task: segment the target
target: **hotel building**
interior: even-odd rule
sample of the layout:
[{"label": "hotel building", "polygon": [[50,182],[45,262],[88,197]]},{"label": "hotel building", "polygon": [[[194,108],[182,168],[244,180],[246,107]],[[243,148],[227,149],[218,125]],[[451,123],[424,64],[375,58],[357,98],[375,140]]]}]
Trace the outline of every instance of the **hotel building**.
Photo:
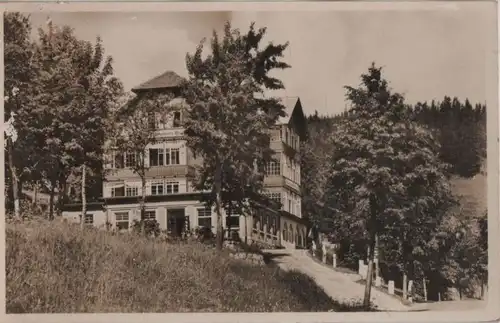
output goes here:
[{"label": "hotel building", "polygon": [[[175,97],[170,104],[177,108],[164,123],[152,122],[151,126],[156,128],[158,141],[154,144],[149,146],[146,152],[147,179],[146,192],[146,209],[145,218],[157,220],[161,229],[172,235],[182,235],[183,231],[201,227],[211,227],[215,233],[217,217],[214,208],[208,210],[200,200],[202,192],[195,191],[188,177],[193,174],[195,165],[200,163],[186,145],[183,126],[184,101],[180,96],[180,86],[183,79],[174,72],[169,71],[132,89],[138,95],[147,91],[172,93]],[[271,147],[274,151],[276,162],[269,162],[264,182],[266,194],[272,199],[281,203],[281,209],[261,208],[254,210],[251,215],[223,215],[223,226],[229,231],[237,231],[241,239],[288,248],[300,248],[306,246],[307,221],[302,217],[300,181],[301,175],[299,149],[305,130],[305,119],[300,100],[296,98],[283,98],[287,116],[280,118],[276,126],[271,129]],[[106,227],[106,223],[114,230],[129,230],[134,220],[140,220],[139,198],[142,194],[140,177],[132,171],[131,167],[135,161],[135,155],[115,152],[106,166],[106,177],[103,183],[103,195],[101,203],[88,203],[88,211],[84,220],[86,224],[98,227]],[[68,204],[63,211],[63,216],[73,222],[80,222],[81,204]]]}]

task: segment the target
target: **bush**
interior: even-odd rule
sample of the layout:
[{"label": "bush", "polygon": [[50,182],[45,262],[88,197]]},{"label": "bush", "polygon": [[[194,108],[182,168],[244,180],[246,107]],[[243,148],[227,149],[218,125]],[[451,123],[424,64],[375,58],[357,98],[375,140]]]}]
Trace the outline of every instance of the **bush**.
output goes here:
[{"label": "bush", "polygon": [[151,236],[157,237],[159,236],[161,232],[158,221],[154,220],[133,220],[132,229],[132,231],[138,234],[140,234],[142,229],[142,223],[144,223],[144,233],[145,235],[150,237]]},{"label": "bush", "polygon": [[211,228],[205,227],[199,227],[195,229],[195,234],[197,238],[198,241],[203,242],[215,242],[215,236],[212,231]]},{"label": "bush", "polygon": [[285,272],[274,266],[255,266],[231,257],[225,252],[217,252],[213,248],[197,242],[183,243],[174,245],[132,234],[114,235],[103,230],[81,230],[63,223],[45,222],[34,225],[21,224],[8,226],[6,233],[6,313],[145,312],[214,312],[327,311],[336,308],[336,303],[308,277],[298,272]]}]

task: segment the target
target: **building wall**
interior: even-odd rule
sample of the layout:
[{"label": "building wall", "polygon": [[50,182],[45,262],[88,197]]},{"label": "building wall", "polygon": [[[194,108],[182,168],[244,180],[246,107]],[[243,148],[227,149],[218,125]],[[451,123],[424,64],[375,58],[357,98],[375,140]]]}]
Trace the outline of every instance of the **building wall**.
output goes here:
[{"label": "building wall", "polygon": [[281,232],[281,243],[285,248],[289,248],[306,247],[306,237],[307,229],[306,225],[302,224],[297,221],[283,217],[282,216],[280,220]]},{"label": "building wall", "polygon": [[[99,210],[95,211],[89,211],[87,212],[87,216],[92,215],[93,219],[93,223],[92,225],[97,228],[105,228],[106,224],[106,219],[105,212],[102,210]],[[64,220],[66,220],[70,223],[80,223],[80,218],[81,212],[79,211],[64,211],[62,214]]]},{"label": "building wall", "polygon": [[[269,193],[281,193],[282,209],[296,216],[301,218],[300,183],[300,161],[299,156],[300,138],[286,125],[280,125],[270,130],[271,134],[271,146],[275,151],[280,167],[279,175],[266,176],[264,186]],[[168,149],[175,148],[179,149],[179,165],[157,166],[150,167],[147,173],[148,182],[146,189],[146,195],[151,195],[151,185],[154,180],[174,180],[179,182],[179,194],[195,191],[188,179],[188,174],[193,171],[192,166],[202,164],[202,158],[195,158],[194,154],[187,147],[183,135],[183,129],[179,127],[171,129],[162,125],[157,125],[160,129],[158,133],[158,142],[148,147],[148,151],[155,148]],[[198,201],[190,201],[186,202],[178,201],[176,202],[148,203],[145,210],[156,210],[156,216],[162,230],[167,230],[167,216],[168,210],[182,208],[189,219],[191,229],[198,227],[198,219],[197,208],[204,206]],[[103,185],[103,196],[107,198],[111,197],[111,187],[118,185],[136,186],[138,195],[141,196],[141,185],[140,178],[129,169],[119,169],[110,171]],[[96,217],[104,218],[95,223],[105,223],[107,218],[115,228],[114,211],[129,211],[130,226],[134,218],[140,220],[139,205],[110,205],[106,211]],[[239,227],[238,231],[241,239],[244,239],[245,235],[250,238],[252,234],[253,220],[251,216],[239,216]],[[211,214],[212,229],[215,234],[217,222],[217,215],[212,207]],[[296,222],[281,218],[281,226],[291,224],[295,231],[300,225]],[[285,242],[280,232],[280,239],[290,247],[294,247],[296,242]],[[226,228],[226,215],[223,211],[222,219],[224,228]],[[107,163],[106,167],[110,169],[114,163]],[[146,158],[149,163],[149,157],[146,153]],[[305,231],[305,227],[300,229]]]}]

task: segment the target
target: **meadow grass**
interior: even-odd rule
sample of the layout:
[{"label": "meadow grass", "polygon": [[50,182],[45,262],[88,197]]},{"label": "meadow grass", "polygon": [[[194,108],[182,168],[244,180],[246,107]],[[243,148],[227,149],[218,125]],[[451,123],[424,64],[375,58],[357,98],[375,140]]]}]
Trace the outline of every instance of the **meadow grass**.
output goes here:
[{"label": "meadow grass", "polygon": [[114,234],[96,229],[81,229],[77,226],[63,223],[42,221],[34,223],[8,224],[6,235],[6,313],[54,313],[169,312],[216,312],[327,311],[331,310],[350,311],[349,306],[335,302],[308,276],[294,271],[283,271],[275,266],[257,266],[230,257],[225,251],[218,252],[212,248],[196,242],[172,244],[131,234]]}]

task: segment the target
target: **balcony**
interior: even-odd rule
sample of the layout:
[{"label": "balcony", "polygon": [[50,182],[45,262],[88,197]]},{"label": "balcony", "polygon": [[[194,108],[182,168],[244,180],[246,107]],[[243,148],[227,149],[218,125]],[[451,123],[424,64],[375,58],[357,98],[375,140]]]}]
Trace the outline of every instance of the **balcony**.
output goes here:
[{"label": "balcony", "polygon": [[162,128],[156,129],[156,133],[155,135],[156,139],[161,140],[176,140],[183,139],[184,137],[184,128],[180,127],[176,128],[160,129]]},{"label": "balcony", "polygon": [[[199,196],[192,197],[197,194],[203,194],[204,192],[195,190],[190,183],[182,182],[178,183],[170,181],[166,181],[160,188],[159,185],[153,185],[152,181],[148,181],[146,188],[146,202],[177,201],[195,198],[198,200]],[[142,189],[139,183],[135,183],[132,185],[125,183],[108,182],[104,183],[103,198],[106,199],[108,204],[119,204],[124,201],[130,203],[138,203],[138,202],[142,195]]]},{"label": "balcony", "polygon": [[264,185],[267,187],[286,187],[294,191],[299,194],[300,194],[300,185],[285,177],[281,175],[269,175],[264,178]]},{"label": "balcony", "polygon": [[[187,165],[169,165],[167,166],[158,166],[150,167],[146,172],[146,178],[152,178],[175,177],[185,177],[194,173],[194,167]],[[106,176],[106,180],[110,181],[115,180],[120,180],[132,178],[138,178],[140,177],[131,170],[133,169],[126,168],[121,169],[114,169],[110,170]]]}]

